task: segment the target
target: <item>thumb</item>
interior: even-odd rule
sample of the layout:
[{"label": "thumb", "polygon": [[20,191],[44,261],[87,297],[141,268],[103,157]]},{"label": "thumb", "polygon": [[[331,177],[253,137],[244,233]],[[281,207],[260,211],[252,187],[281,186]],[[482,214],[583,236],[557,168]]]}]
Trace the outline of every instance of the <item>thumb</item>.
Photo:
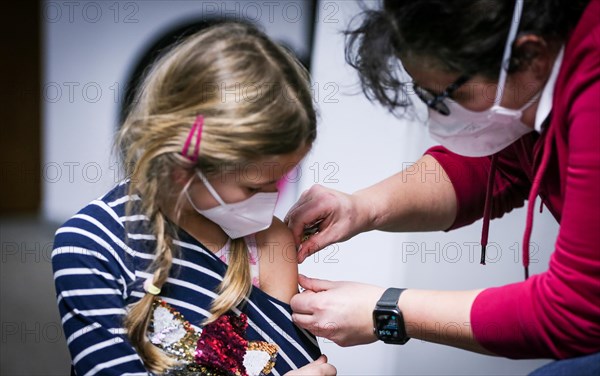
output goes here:
[{"label": "thumb", "polygon": [[299,273],[298,278],[298,282],[300,286],[306,290],[310,290],[314,292],[320,292],[328,290],[334,287],[334,282],[328,280],[324,280],[313,278],[307,277]]},{"label": "thumb", "polygon": [[331,244],[332,244],[332,241],[328,239],[328,236],[326,232],[318,232],[312,235],[306,240],[302,242],[298,250],[298,262],[301,263],[307,258],[313,254],[322,250]]},{"label": "thumb", "polygon": [[318,359],[314,361],[314,364],[318,365],[319,364],[324,364],[328,362],[328,359],[326,355],[324,354],[322,354]]}]

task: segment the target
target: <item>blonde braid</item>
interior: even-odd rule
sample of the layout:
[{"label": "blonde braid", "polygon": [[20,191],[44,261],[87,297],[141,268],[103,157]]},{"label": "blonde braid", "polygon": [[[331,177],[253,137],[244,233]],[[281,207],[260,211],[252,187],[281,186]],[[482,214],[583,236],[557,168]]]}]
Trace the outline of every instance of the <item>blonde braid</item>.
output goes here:
[{"label": "blonde braid", "polygon": [[231,244],[229,261],[227,270],[223,280],[218,288],[218,295],[213,302],[210,310],[211,316],[205,320],[204,325],[212,322],[232,308],[238,306],[249,294],[252,287],[248,251],[243,238],[233,239]]},{"label": "blonde braid", "polygon": [[[152,314],[155,296],[147,292],[137,303],[131,306],[123,324],[130,340],[147,368],[153,372],[162,373],[169,368],[175,365],[175,361],[166,355],[163,351],[148,340],[147,331]],[[153,271],[153,284],[159,288],[165,284],[172,266],[173,254],[173,236],[169,230],[169,226],[163,213],[157,209],[155,202],[147,209],[155,212],[150,216],[150,225],[156,238],[156,244],[155,259],[149,267],[149,271]],[[146,193],[156,192],[156,181],[153,185],[148,183]],[[155,200],[147,200],[153,202]]]},{"label": "blonde braid", "polygon": [[[149,219],[149,228],[156,238],[156,242],[154,254],[155,258],[148,268],[149,272],[153,274],[153,284],[160,289],[165,284],[171,269],[174,250],[173,240],[175,235],[169,225],[165,216],[159,209],[161,178],[164,174],[163,170],[167,168],[169,157],[159,150],[155,149],[146,149],[136,162],[128,165],[135,165],[136,169],[132,172],[128,195],[141,194],[142,200],[142,211]],[[147,331],[152,315],[155,296],[147,292],[138,302],[129,307],[129,311],[124,321],[124,325],[131,343],[135,348],[147,368],[153,372],[162,373],[169,368],[175,365],[175,361],[166,355],[163,351],[148,340]],[[127,211],[131,212],[134,201],[129,201]]]}]

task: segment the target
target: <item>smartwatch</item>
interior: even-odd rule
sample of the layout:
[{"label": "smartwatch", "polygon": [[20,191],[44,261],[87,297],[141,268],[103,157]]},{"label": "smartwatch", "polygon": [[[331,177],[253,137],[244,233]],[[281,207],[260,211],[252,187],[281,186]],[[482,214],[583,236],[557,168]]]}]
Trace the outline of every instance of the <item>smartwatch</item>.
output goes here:
[{"label": "smartwatch", "polygon": [[402,313],[398,307],[398,301],[400,296],[405,289],[392,288],[388,288],[381,297],[377,303],[373,313],[374,333],[378,339],[389,344],[404,344],[411,338],[406,335],[405,325]]}]

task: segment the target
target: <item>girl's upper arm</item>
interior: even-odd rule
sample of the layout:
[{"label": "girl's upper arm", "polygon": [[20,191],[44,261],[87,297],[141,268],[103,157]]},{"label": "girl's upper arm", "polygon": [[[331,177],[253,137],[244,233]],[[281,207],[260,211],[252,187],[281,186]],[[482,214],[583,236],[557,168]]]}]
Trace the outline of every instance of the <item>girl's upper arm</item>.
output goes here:
[{"label": "girl's upper arm", "polygon": [[256,237],[258,247],[260,282],[261,289],[270,295],[284,302],[289,303],[291,297],[298,292],[298,267],[296,247],[291,233],[287,226],[280,220],[274,216],[272,224],[268,229],[257,234]]}]

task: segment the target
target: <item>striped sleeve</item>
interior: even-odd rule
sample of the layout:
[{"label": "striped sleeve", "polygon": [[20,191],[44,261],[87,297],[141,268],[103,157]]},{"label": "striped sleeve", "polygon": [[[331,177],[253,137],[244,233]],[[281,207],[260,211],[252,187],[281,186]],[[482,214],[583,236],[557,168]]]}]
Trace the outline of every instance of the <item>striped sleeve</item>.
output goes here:
[{"label": "striped sleeve", "polygon": [[107,375],[148,375],[143,363],[128,340],[123,327],[123,321],[126,311],[126,299],[130,293],[129,284],[135,280],[134,256],[120,240],[124,231],[118,217],[110,207],[100,200],[89,205],[59,228],[55,235],[52,261],[58,306],[62,324],[71,356],[73,370],[78,376]]}]

